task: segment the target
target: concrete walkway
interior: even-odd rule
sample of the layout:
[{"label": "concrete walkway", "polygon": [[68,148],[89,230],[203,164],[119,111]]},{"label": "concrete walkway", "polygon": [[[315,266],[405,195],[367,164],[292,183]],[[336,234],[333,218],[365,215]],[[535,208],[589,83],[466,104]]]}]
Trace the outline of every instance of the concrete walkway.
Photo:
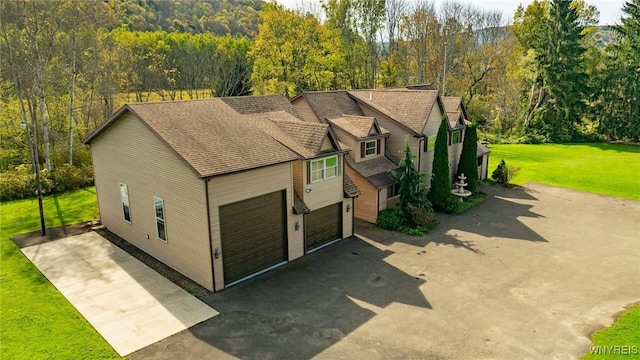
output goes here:
[{"label": "concrete walkway", "polygon": [[49,280],[78,310],[122,357],[217,315],[217,311],[205,304],[94,232],[83,234],[24,248],[21,251],[30,259]]}]

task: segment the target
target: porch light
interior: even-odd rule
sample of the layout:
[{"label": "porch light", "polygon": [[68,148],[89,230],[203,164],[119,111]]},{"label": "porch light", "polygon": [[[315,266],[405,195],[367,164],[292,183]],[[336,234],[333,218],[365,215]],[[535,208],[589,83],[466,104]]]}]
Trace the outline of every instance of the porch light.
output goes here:
[{"label": "porch light", "polygon": [[352,204],[347,204],[346,211],[349,212],[350,212],[352,206],[350,205]]},{"label": "porch light", "polygon": [[294,226],[296,231],[298,231],[299,230],[301,225],[299,221],[296,221],[295,225]]}]

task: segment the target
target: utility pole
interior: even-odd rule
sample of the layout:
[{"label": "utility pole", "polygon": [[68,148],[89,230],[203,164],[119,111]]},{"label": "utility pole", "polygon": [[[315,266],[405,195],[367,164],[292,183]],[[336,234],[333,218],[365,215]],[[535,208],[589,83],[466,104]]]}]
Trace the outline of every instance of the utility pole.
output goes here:
[{"label": "utility pole", "polygon": [[[29,126],[27,122],[23,120],[20,125],[27,130],[27,139],[30,151],[32,155],[32,161],[36,177],[37,192],[39,209],[40,220],[41,230],[41,236],[46,236],[46,228],[43,208],[42,197],[42,191],[40,179],[39,168],[39,157],[37,148],[37,144],[34,148],[31,138],[31,134]],[[34,136],[37,140],[37,126],[34,126]]]},{"label": "utility pole", "polygon": [[445,39],[444,44],[444,54],[443,69],[442,88],[442,96],[445,96],[446,89],[445,85],[446,75],[446,67],[447,47],[447,42]]}]

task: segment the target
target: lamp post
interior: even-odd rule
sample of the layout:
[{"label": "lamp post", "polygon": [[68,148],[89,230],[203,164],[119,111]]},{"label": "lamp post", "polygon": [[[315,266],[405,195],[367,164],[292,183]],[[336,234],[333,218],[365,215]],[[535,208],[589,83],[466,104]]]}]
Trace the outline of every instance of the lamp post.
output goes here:
[{"label": "lamp post", "polygon": [[[30,153],[32,157],[32,162],[34,169],[36,177],[37,192],[39,209],[40,220],[41,228],[41,236],[46,236],[46,229],[43,209],[42,198],[42,191],[40,179],[39,168],[39,157],[36,145],[34,148],[31,138],[31,134],[30,130],[29,125],[26,121],[22,121],[20,125],[27,131],[27,140],[29,147]],[[34,131],[35,139],[37,139],[37,129],[38,128],[34,127]]]}]

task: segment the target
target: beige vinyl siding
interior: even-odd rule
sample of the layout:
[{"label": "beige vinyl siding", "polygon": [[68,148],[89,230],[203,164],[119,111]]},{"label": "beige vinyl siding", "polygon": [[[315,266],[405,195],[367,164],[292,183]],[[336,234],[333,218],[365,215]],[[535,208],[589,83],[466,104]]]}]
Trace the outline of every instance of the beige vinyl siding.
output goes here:
[{"label": "beige vinyl siding", "polygon": [[310,160],[305,161],[303,174],[305,191],[307,189],[311,189],[311,192],[303,191],[303,200],[311,211],[342,201],[344,197],[343,178],[343,174],[345,165],[343,161],[343,155],[338,155],[339,172],[339,176],[332,178],[312,183],[308,183],[308,169],[310,162]]},{"label": "beige vinyl siding", "polygon": [[[353,205],[353,198],[344,198],[342,204],[343,220],[342,225],[343,223],[343,233],[342,237],[343,239],[353,235],[354,232],[353,227],[353,210],[354,212]],[[347,211],[347,207],[351,204],[351,210]]]},{"label": "beige vinyl siding", "polygon": [[317,123],[321,123],[320,119],[316,115],[307,101],[304,97],[299,97],[292,102],[294,109],[303,117],[304,121]]},{"label": "beige vinyl siding", "polygon": [[327,134],[324,139],[321,146],[321,151],[325,151],[336,150],[336,146],[335,148],[331,140]]},{"label": "beige vinyl siding", "polygon": [[[457,169],[462,149],[463,142],[458,142],[460,143],[449,145],[449,150],[450,176],[452,180],[457,172]],[[460,140],[464,139],[464,129],[460,130]]]},{"label": "beige vinyl siding", "polygon": [[359,153],[359,144],[353,137],[343,130],[335,126],[332,126],[332,129],[339,139],[339,140],[345,144],[355,152],[357,150]]},{"label": "beige vinyl siding", "polygon": [[[381,113],[367,107],[363,107],[366,116],[371,116],[376,117],[378,124],[389,131],[391,135],[386,141],[386,148],[391,155],[396,157],[401,158],[401,154],[404,148],[404,138],[407,133],[408,135],[408,130],[393,120]],[[417,154],[418,146],[418,139],[412,135],[409,134],[412,151],[414,155]]]},{"label": "beige vinyl siding", "polygon": [[435,103],[429,116],[427,122],[423,131],[423,134],[430,136],[436,136],[438,132],[439,127],[442,120],[442,113],[438,105]]},{"label": "beige vinyl siding", "polygon": [[284,163],[212,178],[209,184],[210,214],[213,249],[221,248],[222,253],[219,259],[214,259],[215,291],[224,289],[224,276],[223,272],[224,250],[221,246],[219,207],[228,204],[281,190],[286,190],[287,231],[288,235],[288,260],[290,261],[303,255],[304,251],[304,246],[302,226],[298,231],[295,230],[295,222],[299,220],[302,225],[302,216],[293,214],[292,167],[290,163]]},{"label": "beige vinyl siding", "polygon": [[488,175],[488,162],[489,156],[490,155],[486,154],[482,156],[482,165],[478,167],[478,179],[481,180],[486,180]]},{"label": "beige vinyl siding", "polygon": [[381,211],[387,209],[387,187],[383,188],[381,188],[378,192],[378,211]]},{"label": "beige vinyl siding", "polygon": [[[213,291],[204,181],[200,179],[133,115],[126,114],[102,134],[92,141],[91,147],[95,174],[95,180],[102,223],[115,234],[208,289]],[[167,242],[157,239],[155,212],[153,200],[154,195],[164,200]],[[125,183],[128,188],[131,213],[131,224],[127,223],[123,220],[119,183]]]},{"label": "beige vinyl siding", "polygon": [[[442,121],[442,117],[443,115],[438,105],[435,103],[430,114],[427,122],[422,133],[429,137],[436,137],[438,132],[439,127]],[[435,150],[431,150],[427,152],[424,152],[421,146],[420,164],[420,168],[421,172],[426,173],[431,173],[432,169],[434,154]],[[423,142],[428,140],[424,139]],[[423,147],[425,145],[422,143]]]},{"label": "beige vinyl siding", "polygon": [[303,174],[304,164],[304,160],[296,160],[291,163],[292,168],[293,184],[293,188],[297,194],[302,198],[304,194],[304,178]]},{"label": "beige vinyl siding", "polygon": [[350,167],[347,164],[346,169],[346,173],[363,193],[355,199],[355,218],[372,223],[376,223],[378,212],[378,190],[362,176]]}]

